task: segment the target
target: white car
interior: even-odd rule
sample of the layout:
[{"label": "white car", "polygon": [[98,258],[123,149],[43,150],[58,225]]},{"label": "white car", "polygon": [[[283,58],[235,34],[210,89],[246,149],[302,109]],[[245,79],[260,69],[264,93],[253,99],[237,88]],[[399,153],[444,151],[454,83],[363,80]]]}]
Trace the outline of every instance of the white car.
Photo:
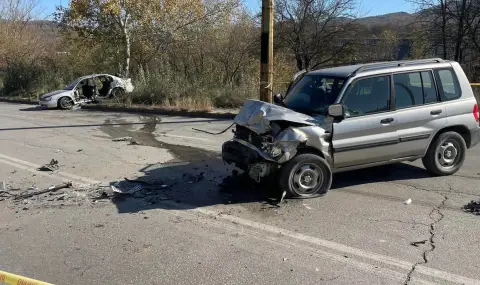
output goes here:
[{"label": "white car", "polygon": [[76,104],[93,102],[96,98],[101,99],[108,99],[114,97],[120,97],[126,93],[131,93],[134,89],[130,79],[124,79],[116,76],[105,74],[94,74],[81,77],[67,85],[64,89],[51,92],[44,94],[39,97],[39,105],[50,108],[70,109]]}]

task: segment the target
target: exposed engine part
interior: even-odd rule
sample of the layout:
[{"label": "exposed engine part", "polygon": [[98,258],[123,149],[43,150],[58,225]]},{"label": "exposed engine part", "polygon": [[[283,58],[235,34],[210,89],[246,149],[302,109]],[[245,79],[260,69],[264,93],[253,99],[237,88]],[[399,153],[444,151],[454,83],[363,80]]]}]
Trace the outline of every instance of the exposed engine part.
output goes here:
[{"label": "exposed engine part", "polygon": [[229,164],[233,164],[240,169],[244,171],[248,171],[249,165],[259,160],[259,155],[256,151],[245,145],[237,141],[228,141],[223,144],[222,149],[222,157],[223,161]]}]

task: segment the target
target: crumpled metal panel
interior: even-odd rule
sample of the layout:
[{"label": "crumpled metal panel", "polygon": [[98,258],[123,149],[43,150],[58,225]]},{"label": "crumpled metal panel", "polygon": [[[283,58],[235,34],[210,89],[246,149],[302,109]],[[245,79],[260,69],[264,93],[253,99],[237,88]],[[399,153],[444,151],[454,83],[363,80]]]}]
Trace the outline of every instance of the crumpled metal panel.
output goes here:
[{"label": "crumpled metal panel", "polygon": [[260,101],[256,100],[246,100],[243,107],[235,118],[234,122],[239,125],[245,126],[258,134],[263,134],[270,131],[270,122],[275,121],[286,121],[308,125],[312,126],[317,125],[322,122],[321,121],[310,116],[300,113],[294,111],[284,107]]}]

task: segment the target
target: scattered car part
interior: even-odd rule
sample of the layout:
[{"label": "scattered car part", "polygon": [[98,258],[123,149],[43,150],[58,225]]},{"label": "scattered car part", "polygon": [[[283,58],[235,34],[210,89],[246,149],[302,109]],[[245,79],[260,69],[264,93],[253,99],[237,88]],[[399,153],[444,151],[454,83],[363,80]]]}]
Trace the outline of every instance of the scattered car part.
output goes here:
[{"label": "scattered car part", "polygon": [[417,247],[422,244],[425,244],[429,241],[427,240],[423,240],[421,241],[411,242],[410,245]]},{"label": "scattered car part", "polygon": [[59,169],[58,161],[54,159],[53,158],[50,162],[50,163],[44,165],[37,170],[41,171],[54,171]]},{"label": "scattered car part", "polygon": [[198,129],[194,128],[192,128],[193,130],[209,134],[214,135],[219,135],[224,133],[229,130],[229,129],[235,125],[235,123],[232,123],[229,127],[222,131],[217,133],[214,133],[203,130]]},{"label": "scattered car part", "polygon": [[58,190],[72,187],[72,183],[70,182],[67,183],[51,187],[47,189],[32,193],[30,193],[19,195],[15,197],[15,200],[19,200],[28,198],[39,195],[51,192],[59,191]]},{"label": "scattered car part", "polygon": [[118,138],[112,139],[112,141],[117,142],[131,141],[132,139],[132,137],[122,137]]}]

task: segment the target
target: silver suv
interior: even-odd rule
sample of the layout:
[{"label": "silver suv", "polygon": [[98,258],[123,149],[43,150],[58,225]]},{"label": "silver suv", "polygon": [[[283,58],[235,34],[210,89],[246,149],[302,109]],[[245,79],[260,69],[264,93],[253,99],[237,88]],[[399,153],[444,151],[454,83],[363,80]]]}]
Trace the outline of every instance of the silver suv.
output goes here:
[{"label": "silver suv", "polygon": [[235,119],[234,139],[224,143],[222,150],[223,160],[245,171],[257,182],[271,178],[291,197],[308,198],[325,194],[331,186],[333,173],[405,161],[413,161],[421,158],[426,169],[433,175],[450,175],[458,171],[464,162],[467,149],[476,145],[480,140],[479,109],[470,84],[460,65],[456,62],[438,59],[387,62],[337,67],[296,74],[285,96],[276,95],[274,104],[248,99]]}]

